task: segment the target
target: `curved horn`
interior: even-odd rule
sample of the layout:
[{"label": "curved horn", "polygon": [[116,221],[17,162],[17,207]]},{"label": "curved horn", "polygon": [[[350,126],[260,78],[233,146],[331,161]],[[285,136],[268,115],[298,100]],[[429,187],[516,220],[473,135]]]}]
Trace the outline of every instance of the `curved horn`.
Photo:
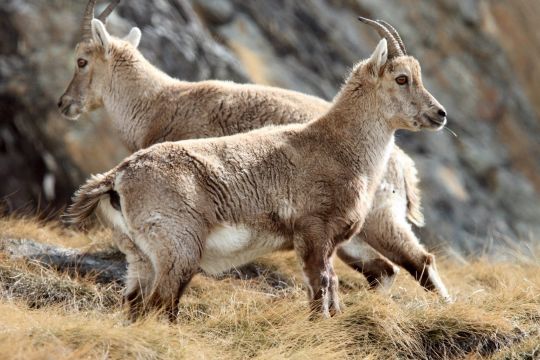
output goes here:
[{"label": "curved horn", "polygon": [[105,23],[106,19],[118,5],[119,4],[121,0],[114,0],[109,4],[97,18],[98,19],[104,23]]},{"label": "curved horn", "polygon": [[358,17],[358,20],[374,28],[378,33],[378,34],[386,39],[388,43],[388,57],[389,59],[400,56],[404,55],[397,41],[386,27],[379,23],[373,20],[362,17]]},{"label": "curved horn", "polygon": [[407,52],[404,44],[399,34],[395,28],[387,22],[383,20],[377,20],[377,22],[381,24],[387,28],[388,30],[396,40],[398,43],[400,48],[403,53],[403,55],[407,55]]},{"label": "curved horn", "polygon": [[81,25],[81,41],[84,41],[92,38],[91,29],[91,22],[94,16],[94,9],[96,0],[89,0],[86,6]]}]

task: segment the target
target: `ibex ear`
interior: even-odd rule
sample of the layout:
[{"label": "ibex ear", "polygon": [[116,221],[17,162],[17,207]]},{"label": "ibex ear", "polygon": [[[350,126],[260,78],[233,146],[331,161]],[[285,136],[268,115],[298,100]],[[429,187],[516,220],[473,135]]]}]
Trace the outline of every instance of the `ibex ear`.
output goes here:
[{"label": "ibex ear", "polygon": [[383,67],[386,63],[388,56],[387,42],[385,38],[381,39],[370,58],[368,62],[372,67],[373,71],[375,75],[380,74]]},{"label": "ibex ear", "polygon": [[130,43],[136,48],[137,48],[140,42],[141,38],[141,32],[139,28],[135,27],[133,27],[130,31],[128,35],[122,39]]},{"label": "ibex ear", "polygon": [[106,29],[104,24],[98,19],[92,19],[91,24],[91,26],[92,36],[95,42],[104,48],[105,52],[106,54],[107,52],[110,41],[110,36]]}]

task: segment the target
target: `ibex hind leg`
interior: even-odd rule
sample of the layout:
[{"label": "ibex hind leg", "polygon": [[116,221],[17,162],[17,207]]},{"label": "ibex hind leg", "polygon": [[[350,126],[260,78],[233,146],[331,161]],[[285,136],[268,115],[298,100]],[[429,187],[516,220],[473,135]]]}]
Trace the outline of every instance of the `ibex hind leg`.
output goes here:
[{"label": "ibex hind leg", "polygon": [[378,251],[396,264],[406,269],[425,289],[437,292],[446,302],[450,301],[450,297],[446,288],[440,277],[435,264],[435,256],[427,252],[416,237],[409,224],[397,222],[388,222],[383,226],[377,225],[373,226],[369,226],[365,233],[365,240]]},{"label": "ibex hind leg", "polygon": [[358,235],[337,249],[336,254],[341,260],[353,269],[364,275],[371,289],[385,292],[389,290],[392,285],[399,270],[399,268],[393,264],[369,245]]},{"label": "ibex hind leg", "polygon": [[339,281],[332,262],[330,262],[329,273],[330,277],[329,294],[329,302],[330,300],[329,309],[330,315],[333,316],[341,313],[341,308],[339,298]]},{"label": "ibex hind leg", "polygon": [[162,310],[168,315],[171,321],[175,319],[178,313],[178,303],[184,291],[194,275],[198,272],[202,251],[202,242],[207,233],[203,229],[194,226],[170,221],[164,225],[152,224],[137,240],[138,244],[145,243],[140,247],[151,262],[154,276],[148,298],[145,303],[143,311]]},{"label": "ibex hind leg", "polygon": [[154,275],[152,264],[150,260],[126,234],[120,233],[114,233],[114,239],[115,243],[120,251],[126,255],[126,260],[128,265],[126,279],[126,283],[124,293],[124,302],[130,310],[130,317],[134,318],[136,313],[142,308],[147,300],[153,283]]}]

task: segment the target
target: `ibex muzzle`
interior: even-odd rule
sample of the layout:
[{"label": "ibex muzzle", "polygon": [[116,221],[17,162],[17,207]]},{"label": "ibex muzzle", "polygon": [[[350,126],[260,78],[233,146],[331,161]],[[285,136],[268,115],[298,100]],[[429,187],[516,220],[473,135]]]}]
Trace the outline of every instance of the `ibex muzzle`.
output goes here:
[{"label": "ibex muzzle", "polygon": [[87,73],[83,68],[79,67],[75,72],[74,76],[64,94],[60,98],[57,105],[62,115],[71,120],[75,120],[83,113],[89,110],[87,106],[89,98],[87,94],[89,92],[90,84],[92,81],[92,74]]}]

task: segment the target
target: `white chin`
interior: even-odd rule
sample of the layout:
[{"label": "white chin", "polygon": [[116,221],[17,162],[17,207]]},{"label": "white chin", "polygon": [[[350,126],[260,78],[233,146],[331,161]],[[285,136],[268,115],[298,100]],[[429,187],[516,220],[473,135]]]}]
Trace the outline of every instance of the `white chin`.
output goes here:
[{"label": "white chin", "polygon": [[73,121],[75,121],[79,119],[80,115],[80,113],[74,114],[66,114],[62,113],[62,116],[67,119]]},{"label": "white chin", "polygon": [[435,131],[439,131],[443,129],[444,125],[430,125],[432,126],[428,128],[428,130]]}]

